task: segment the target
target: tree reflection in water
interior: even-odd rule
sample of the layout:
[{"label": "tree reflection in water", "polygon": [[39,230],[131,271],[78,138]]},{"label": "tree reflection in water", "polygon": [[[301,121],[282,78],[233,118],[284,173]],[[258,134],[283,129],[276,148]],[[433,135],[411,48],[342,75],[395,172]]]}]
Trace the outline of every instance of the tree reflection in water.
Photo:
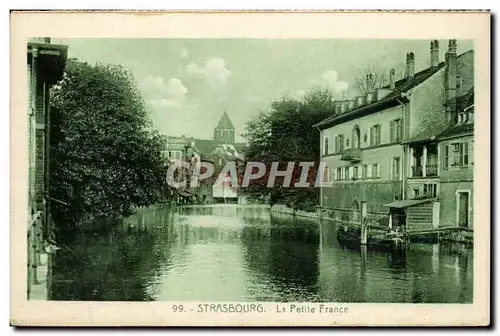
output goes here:
[{"label": "tree reflection in water", "polygon": [[59,250],[53,262],[51,300],[106,301],[149,301],[153,299],[151,279],[159,275],[159,266],[168,259],[169,248],[163,248],[175,239],[162,224],[173,215],[168,211],[154,209],[142,212],[125,220],[117,221],[115,229],[106,233],[86,233],[75,236],[72,242],[68,243],[71,248]]}]

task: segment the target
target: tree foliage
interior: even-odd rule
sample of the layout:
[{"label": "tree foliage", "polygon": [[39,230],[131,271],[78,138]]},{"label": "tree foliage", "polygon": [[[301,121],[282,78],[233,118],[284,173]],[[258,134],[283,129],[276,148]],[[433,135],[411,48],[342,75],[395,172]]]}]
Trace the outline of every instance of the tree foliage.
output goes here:
[{"label": "tree foliage", "polygon": [[132,75],[121,66],[97,64],[93,65],[69,59],[63,79],[51,89],[51,181],[50,196],[67,203],[51,202],[52,214],[56,223],[76,224],[80,221],[106,217],[119,217],[131,213],[135,207],[152,204],[158,200],[162,193],[164,170],[163,161],[161,156],[162,138],[158,133],[152,130],[145,105]]},{"label": "tree foliage", "polygon": [[[271,103],[268,111],[262,111],[259,115],[247,122],[245,137],[249,143],[245,155],[247,161],[263,162],[267,167],[265,175],[252,183],[249,187],[243,190],[248,194],[254,196],[270,196],[271,203],[283,203],[298,209],[312,210],[318,203],[319,189],[314,187],[319,164],[320,152],[320,142],[319,131],[313,126],[335,113],[335,102],[332,95],[329,91],[315,88],[300,101],[286,97]],[[267,188],[267,184],[271,165],[274,161],[279,162],[279,170],[285,170],[288,162],[295,162],[291,187],[283,187],[284,177],[278,177],[271,188]],[[314,166],[309,169],[308,181],[311,187],[294,187],[294,183],[299,181],[302,169],[298,162],[314,162]]]}]

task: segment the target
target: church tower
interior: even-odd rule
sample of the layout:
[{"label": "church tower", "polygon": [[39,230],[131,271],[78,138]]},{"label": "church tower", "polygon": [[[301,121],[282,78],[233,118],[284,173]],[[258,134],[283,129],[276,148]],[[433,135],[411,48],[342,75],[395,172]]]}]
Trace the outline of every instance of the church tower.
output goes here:
[{"label": "church tower", "polygon": [[225,110],[218,124],[214,130],[214,140],[216,143],[233,144],[235,143],[235,129],[226,111]]}]

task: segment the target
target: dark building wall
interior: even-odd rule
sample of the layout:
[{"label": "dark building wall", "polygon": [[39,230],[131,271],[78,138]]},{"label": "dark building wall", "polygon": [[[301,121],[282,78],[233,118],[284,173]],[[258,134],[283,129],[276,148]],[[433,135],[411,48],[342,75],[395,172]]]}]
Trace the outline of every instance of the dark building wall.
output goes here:
[{"label": "dark building wall", "polygon": [[407,217],[406,222],[408,230],[418,230],[429,229],[433,227],[433,202],[428,202],[412,206],[407,208]]},{"label": "dark building wall", "polygon": [[457,97],[466,94],[474,85],[474,51],[469,51],[457,57],[457,76],[460,76],[461,80],[459,84],[461,84],[457,88]]},{"label": "dark building wall", "polygon": [[[464,192],[469,191],[469,206],[470,210],[469,223],[468,227],[473,228],[473,210],[474,190],[473,186],[474,176],[474,162],[472,149],[473,135],[467,135],[441,141],[439,145],[441,153],[440,178],[440,192],[441,206],[440,211],[441,213],[440,226],[454,226],[458,225],[457,220],[457,192]],[[457,142],[469,142],[470,149],[469,156],[469,164],[465,166],[444,167],[443,160],[444,147]],[[449,162],[452,162],[451,157]],[[451,147],[449,147],[451,152]]]},{"label": "dark building wall", "polygon": [[363,201],[367,201],[368,212],[377,212],[388,213],[388,208],[383,205],[393,202],[395,198],[401,199],[401,181],[381,181],[379,182],[363,182],[341,183],[336,183],[331,187],[327,187],[323,188],[323,206],[336,209],[353,209],[359,204]]},{"label": "dark building wall", "polygon": [[413,93],[411,94],[409,119],[408,120],[410,131],[407,135],[411,137],[423,132],[427,129],[433,127],[438,124],[442,124],[446,122],[446,116],[443,105],[446,100],[444,88],[445,73],[446,69],[441,69],[424,82],[413,89]]},{"label": "dark building wall", "polygon": [[[444,140],[439,143],[440,158],[441,162],[440,163],[439,175],[442,182],[447,181],[452,181],[456,182],[465,181],[472,181],[474,177],[474,157],[473,148],[474,136],[470,134],[462,136]],[[457,154],[453,152],[451,145],[460,142],[469,142],[469,158],[468,156],[469,164],[466,166],[454,166],[444,167],[444,150],[445,146],[449,145],[449,158],[451,164],[453,155]]]},{"label": "dark building wall", "polygon": [[453,182],[449,181],[443,181],[440,185],[440,226],[458,226],[457,219],[457,192],[464,191],[470,191],[469,196],[469,200],[471,203],[469,205],[470,210],[469,223],[469,228],[473,229],[473,211],[474,189],[472,181]]}]

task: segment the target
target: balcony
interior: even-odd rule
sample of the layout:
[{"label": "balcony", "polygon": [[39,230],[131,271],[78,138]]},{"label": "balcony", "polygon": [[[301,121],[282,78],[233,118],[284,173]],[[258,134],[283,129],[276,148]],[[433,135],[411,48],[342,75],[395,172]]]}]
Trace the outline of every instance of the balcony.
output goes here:
[{"label": "balcony", "polygon": [[423,177],[423,170],[422,166],[412,166],[412,177]]},{"label": "balcony", "polygon": [[424,145],[420,144],[414,145],[410,147],[411,173],[410,177],[415,178],[437,177],[439,175],[437,163],[439,159],[438,154],[438,148],[436,143],[429,143]]},{"label": "balcony", "polygon": [[413,166],[411,167],[412,171],[412,173],[411,177],[437,177],[438,175],[438,166],[436,165],[426,165],[425,167],[421,166]]},{"label": "balcony", "polygon": [[427,177],[431,177],[438,176],[438,166],[436,165],[427,165],[426,168],[426,175]]},{"label": "balcony", "polygon": [[361,161],[361,157],[362,157],[360,148],[351,148],[347,149],[343,149],[341,152],[341,155],[340,159],[344,161],[347,161],[353,163]]}]

